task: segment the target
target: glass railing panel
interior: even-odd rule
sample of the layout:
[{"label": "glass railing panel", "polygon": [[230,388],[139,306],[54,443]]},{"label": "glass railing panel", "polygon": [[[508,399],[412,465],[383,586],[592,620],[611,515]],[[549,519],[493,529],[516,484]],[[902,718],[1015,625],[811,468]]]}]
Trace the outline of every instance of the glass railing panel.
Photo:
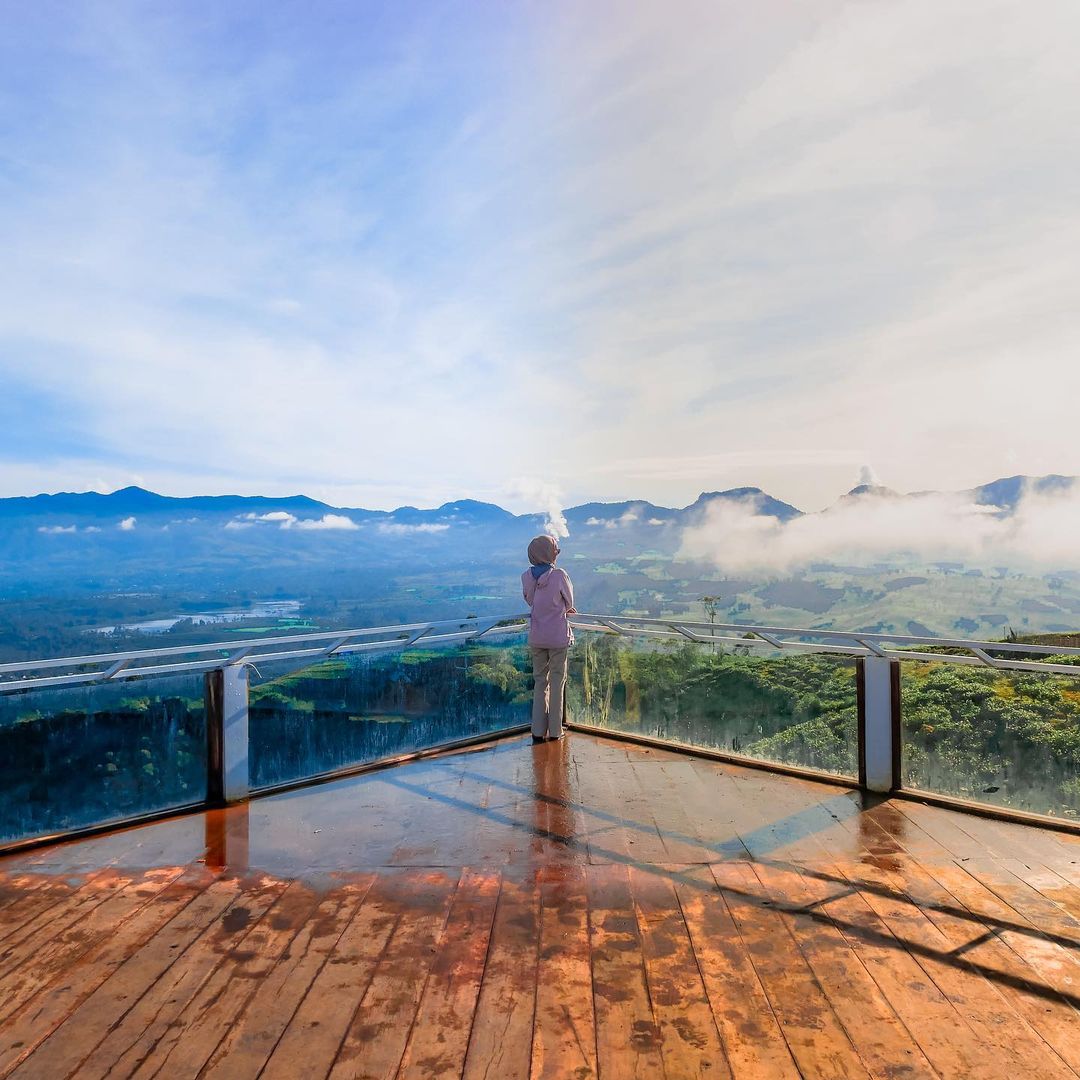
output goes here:
[{"label": "glass railing panel", "polygon": [[249,724],[251,784],[258,789],[506,729],[528,722],[530,695],[530,663],[522,635],[490,641],[380,653],[349,654],[301,670],[266,667],[251,673]]},{"label": "glass railing panel", "polygon": [[901,672],[902,784],[909,788],[1026,811],[1071,818],[1080,816],[1080,669],[1077,676],[1000,671],[943,663],[902,661]]},{"label": "glass railing panel", "polygon": [[581,633],[571,653],[569,699],[571,718],[578,722],[764,760],[856,777],[858,772],[856,664],[851,658],[820,655],[779,655],[745,647],[657,641]]},{"label": "glass railing panel", "polygon": [[206,799],[206,734],[202,675],[74,687],[0,696],[0,842],[8,842],[124,820]]}]

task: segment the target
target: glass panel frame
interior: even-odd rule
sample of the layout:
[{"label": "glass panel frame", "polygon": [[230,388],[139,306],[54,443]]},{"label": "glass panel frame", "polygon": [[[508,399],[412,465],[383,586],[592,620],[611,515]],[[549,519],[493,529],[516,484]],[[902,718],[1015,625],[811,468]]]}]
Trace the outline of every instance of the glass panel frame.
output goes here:
[{"label": "glass panel frame", "polygon": [[925,661],[900,661],[901,789],[932,794],[1074,821],[1080,819],[1080,677],[1051,673],[1021,672]]},{"label": "glass panel frame", "polygon": [[203,674],[198,674],[51,689],[0,697],[0,844],[10,844],[33,838],[122,823],[142,816],[203,804],[206,798],[207,744]]},{"label": "glass panel frame", "polygon": [[851,779],[859,778],[857,665],[854,658],[822,654],[781,654],[754,647],[581,633],[571,651],[568,696],[572,722],[728,753],[766,763],[799,767]]},{"label": "glass panel frame", "polygon": [[265,669],[251,680],[249,703],[249,754],[251,791],[256,792],[457,742],[468,738],[492,735],[529,723],[531,659],[522,634],[495,639],[402,650],[347,654],[304,668]]}]

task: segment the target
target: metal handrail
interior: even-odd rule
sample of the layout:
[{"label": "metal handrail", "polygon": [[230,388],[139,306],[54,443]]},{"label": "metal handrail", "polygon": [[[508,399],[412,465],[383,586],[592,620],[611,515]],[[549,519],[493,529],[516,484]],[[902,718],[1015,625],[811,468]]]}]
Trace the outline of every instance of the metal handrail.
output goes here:
[{"label": "metal handrail", "polygon": [[[0,680],[0,695],[182,673],[198,673],[260,662],[306,659],[312,663],[343,654],[370,651],[389,651],[423,645],[472,641],[498,634],[523,632],[529,614],[401,624],[387,626],[201,644],[0,664],[0,674],[18,673],[22,676]],[[220,655],[199,660],[175,660],[169,663],[144,663],[209,653]],[[87,667],[95,670],[40,676],[35,672]],[[305,646],[328,641],[325,647],[272,650],[277,646]]]},{"label": "metal handrail", "polygon": [[[528,612],[503,616],[424,622],[217,642],[0,664],[0,685],[1,694],[184,673],[199,673],[245,664],[290,660],[316,661],[354,652],[390,651],[422,645],[466,642],[501,634],[522,632],[530,618]],[[571,625],[577,630],[629,637],[687,640],[696,643],[772,649],[780,651],[932,662],[1080,676],[1080,648],[1017,643],[731,623],[716,623],[579,613],[571,617]],[[996,653],[1075,658],[1076,665],[999,658]],[[943,648],[965,650],[961,654],[932,651]]]},{"label": "metal handrail", "polygon": [[[1066,674],[1080,677],[1080,648],[961,639],[728,623],[716,623],[586,614],[572,616],[571,625],[577,629],[622,636],[682,639],[704,644],[714,643],[789,651],[929,662],[941,662],[997,669]],[[997,652],[1054,657],[1068,657],[1077,659],[1076,665],[1001,659],[990,654]],[[916,650],[929,648],[966,649],[967,654]]]}]

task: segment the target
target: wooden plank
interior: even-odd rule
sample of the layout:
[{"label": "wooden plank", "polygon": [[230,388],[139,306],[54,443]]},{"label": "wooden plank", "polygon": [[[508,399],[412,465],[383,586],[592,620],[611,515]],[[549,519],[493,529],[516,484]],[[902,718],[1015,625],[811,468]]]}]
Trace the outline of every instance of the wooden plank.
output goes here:
[{"label": "wooden plank", "polygon": [[[726,843],[720,854],[725,857],[737,859],[752,858],[759,854],[768,854],[763,849],[759,838],[770,819],[771,809],[767,799],[763,802],[755,790],[748,790],[739,784],[737,777],[746,772],[702,760],[695,760],[692,765],[702,778],[702,783],[716,800],[721,801],[732,817],[732,825],[738,840],[738,847]],[[769,783],[775,778],[767,777]]]},{"label": "wooden plank", "polygon": [[961,860],[993,857],[993,852],[981,841],[975,838],[964,826],[966,819],[954,812],[907,800],[895,800],[896,809],[951,853],[953,858]]},{"label": "wooden plank", "polygon": [[1080,1072],[1080,1016],[1072,1006],[1043,982],[1037,971],[1003,943],[979,917],[963,908],[960,902],[916,863],[908,861],[901,871],[879,871],[897,890],[902,889],[945,936],[953,947],[954,953],[959,953],[985,977],[991,979],[1013,1007],[1054,1051],[1075,1071]]},{"label": "wooden plank", "polygon": [[631,868],[630,880],[641,939],[649,992],[659,1028],[665,1078],[669,1080],[698,1080],[700,1076],[731,1077],[731,1071],[726,1060],[717,1027],[671,879],[682,871],[682,867],[668,867],[656,871]]},{"label": "wooden plank", "polygon": [[411,891],[424,892],[429,872],[413,870],[383,870],[342,932],[326,963],[318,973],[270,1056],[261,1075],[268,1080],[293,1080],[296,1076],[315,1075],[327,1076],[333,1064],[338,1050],[389,940],[402,915],[403,900]]},{"label": "wooden plank", "polygon": [[41,912],[46,911],[61,900],[70,896],[83,882],[77,880],[74,884],[69,878],[38,874],[15,874],[5,879],[3,885],[3,904],[0,908],[0,942],[6,941],[9,937]]},{"label": "wooden plank", "polygon": [[603,774],[612,788],[613,805],[618,807],[618,815],[623,821],[628,853],[634,863],[664,864],[670,858],[656,819],[656,802],[642,789],[642,780],[636,771],[641,768],[648,770],[654,767],[651,763],[645,764],[631,759],[629,768],[622,767],[617,775],[613,770]]},{"label": "wooden plank", "polygon": [[868,1073],[821,988],[779,915],[773,908],[748,863],[713,864],[711,871],[746,944],[752,961],[784,1034],[785,1039],[802,1075],[808,1078],[842,1078],[865,1077]]},{"label": "wooden plank", "polygon": [[644,966],[640,934],[633,906],[627,868],[619,865],[591,867],[587,868],[594,999],[596,1014],[598,1072],[606,1080],[662,1076],[661,1042],[659,1028],[650,997]]},{"label": "wooden plank", "polygon": [[1055,990],[1074,1006],[1080,1004],[1075,958],[1071,950],[1048,938],[1026,918],[964,869],[954,864],[936,864],[925,868],[937,882],[994,930],[996,936],[1036,971],[1047,986]]},{"label": "wooden plank", "polygon": [[55,937],[49,938],[47,932],[26,940],[17,952],[23,954],[21,964],[12,967],[0,983],[0,1017],[5,1020],[55,979],[63,976],[83,954],[91,952],[127,918],[152,899],[180,874],[179,867],[166,871],[153,871],[141,880],[111,879],[100,885],[101,894],[89,897],[81,906],[83,915],[71,924],[59,926]]},{"label": "wooden plank", "polygon": [[839,894],[822,907],[858,954],[863,964],[934,1068],[943,1077],[955,1077],[959,1080],[986,1078],[1006,1079],[1007,1070],[988,1053],[981,1038],[878,917],[857,889]]},{"label": "wooden plank", "polygon": [[428,872],[414,890],[400,898],[400,916],[347,1031],[330,1074],[332,1080],[391,1080],[397,1073],[435,956],[441,945],[448,916],[459,878],[439,872]]},{"label": "wooden plank", "polygon": [[269,974],[302,927],[313,915],[318,898],[300,882],[291,882],[269,910],[243,938],[240,948],[234,947],[130,1074],[133,1080],[148,1080],[153,1076],[196,1077],[247,1005],[260,982]]},{"label": "wooden plank", "polygon": [[687,760],[654,763],[634,772],[644,795],[651,802],[653,815],[666,851],[665,861],[671,865],[683,865],[710,862],[715,856],[703,842],[688,796],[698,788],[698,778]]},{"label": "wooden plank", "polygon": [[237,948],[285,889],[287,883],[262,879],[257,882],[245,882],[231,905],[200,935],[184,949],[183,954],[160,975],[118,1022],[114,1020],[106,1035],[79,1066],[79,1080],[114,1075],[130,1075],[168,1033],[187,1004],[233,949]]},{"label": "wooden plank", "polygon": [[499,890],[500,876],[497,870],[464,872],[454,898],[443,936],[444,941],[431,968],[397,1076],[399,1080],[440,1080],[444,1077],[459,1077],[463,1071],[472,1023],[477,1004]]},{"label": "wooden plank", "polygon": [[[609,773],[616,768],[610,760],[592,760],[587,756],[579,760],[579,751],[575,745],[573,752],[576,766],[578,801],[582,804],[589,863],[597,865],[609,864],[613,862],[626,863],[631,857],[627,829],[623,820],[620,803]],[[626,767],[625,753],[621,764]]]},{"label": "wooden plank", "polygon": [[999,860],[997,865],[1034,890],[1056,907],[1075,924],[1080,924],[1080,887],[1068,879],[1057,869],[1037,862],[1028,857],[1023,859],[1007,858]]},{"label": "wooden plank", "polygon": [[216,881],[207,886],[182,884],[183,879],[160,895],[156,903],[143,909],[143,919],[129,920],[105,946],[93,965],[83,964],[76,975],[42,1001],[39,995],[6,1025],[4,1048],[0,1056],[0,1073],[34,1054],[15,1075],[30,1077],[59,1077],[72,1075],[108,1032],[202,933],[217,920],[240,893],[237,881]]},{"label": "wooden plank", "polygon": [[[1026,1024],[994,986],[972,969],[964,957],[955,957],[948,939],[907,896],[889,895],[884,891],[861,889],[860,894],[871,909],[906,947],[926,974],[968,1022],[986,1051],[1003,1064],[1010,1075],[1026,1075],[1068,1080],[1072,1072]],[[872,867],[861,867],[860,872],[880,882]]]},{"label": "wooden plank", "polygon": [[532,1041],[531,1080],[588,1080],[597,1076],[596,1025],[593,1001],[586,877],[582,866],[568,868],[554,868],[544,873],[540,883],[541,917],[535,1019]]},{"label": "wooden plank", "polygon": [[504,870],[486,963],[463,1072],[464,1080],[526,1080],[530,1072],[531,1046],[537,988],[537,959],[539,936],[539,891],[531,877],[523,878]]},{"label": "wooden plank", "polygon": [[40,896],[32,908],[21,909],[25,917],[17,924],[9,925],[0,946],[0,977],[14,970],[28,954],[32,956],[36,949],[35,935],[47,940],[80,920],[88,911],[131,882],[134,875],[109,869],[104,869],[86,877],[76,886],[60,896]]},{"label": "wooden plank", "polygon": [[273,968],[258,984],[242,1015],[213,1052],[201,1076],[221,1080],[256,1080],[314,980],[336,948],[343,933],[375,880],[373,873],[359,875],[346,886],[336,888],[325,897]]},{"label": "wooden plank", "polygon": [[711,774],[696,769],[692,759],[685,758],[678,761],[664,763],[660,768],[667,787],[667,799],[678,804],[691,829],[690,837],[695,841],[700,852],[699,857],[685,861],[713,862],[730,858],[742,859],[750,858],[735,829],[732,803],[726,795],[732,790],[722,784],[723,769],[717,765]]},{"label": "wooden plank", "polygon": [[584,811],[577,788],[577,767],[571,756],[568,738],[535,746],[531,752],[531,767],[525,774],[523,787],[532,789],[532,814],[528,826],[533,836],[529,844],[529,858],[539,866],[570,865],[582,861],[583,853],[587,850]]},{"label": "wooden plank", "polygon": [[[1043,982],[1040,974],[998,937],[992,921],[985,921],[936,880],[920,860],[900,849],[889,851],[885,846],[876,846],[874,857],[862,861],[855,876],[860,881],[894,894],[906,895],[942,933],[955,954],[961,955],[972,969],[992,981],[999,991],[1047,1045],[1075,1070],[1080,1063],[1080,1044],[1076,1042],[1078,1016],[1072,1006]],[[895,839],[878,824],[878,816],[889,804],[882,805],[860,816],[859,827],[864,830],[880,828],[883,837]],[[973,881],[965,872],[958,871],[961,880]],[[957,869],[946,855],[946,864]],[[930,865],[942,865],[931,860]]]},{"label": "wooden plank", "polygon": [[872,1075],[934,1078],[937,1074],[845,938],[818,907],[838,891],[837,886],[804,877],[799,872],[756,863],[751,868],[777,908],[859,1056]]},{"label": "wooden plank", "polygon": [[1043,894],[1032,884],[1013,873],[999,861],[991,863],[971,862],[963,864],[963,869],[1006,904],[1029,922],[1066,945],[1075,962],[1080,966],[1080,920]]},{"label": "wooden plank", "polygon": [[736,1080],[787,1080],[798,1077],[799,1073],[740,933],[713,877],[706,868],[690,868],[676,879],[675,889],[729,1065]]},{"label": "wooden plank", "polygon": [[899,850],[925,862],[953,861],[954,855],[948,847],[927,833],[916,821],[904,814],[900,808],[905,804],[905,800],[893,799],[875,803],[871,801],[863,810],[858,819],[859,832],[872,833],[886,839]]}]

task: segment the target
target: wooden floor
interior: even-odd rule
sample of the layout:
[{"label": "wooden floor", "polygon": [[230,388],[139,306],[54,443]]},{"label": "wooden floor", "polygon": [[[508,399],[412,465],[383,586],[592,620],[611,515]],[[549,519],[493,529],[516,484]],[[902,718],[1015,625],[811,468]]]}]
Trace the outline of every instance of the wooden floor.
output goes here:
[{"label": "wooden floor", "polygon": [[545,1078],[852,1077],[1067,1078],[1080,1071],[1080,839],[895,800],[868,804],[854,791],[578,734],[536,747],[519,738],[321,786],[0,860],[0,1075],[22,1077],[312,1077]]}]

